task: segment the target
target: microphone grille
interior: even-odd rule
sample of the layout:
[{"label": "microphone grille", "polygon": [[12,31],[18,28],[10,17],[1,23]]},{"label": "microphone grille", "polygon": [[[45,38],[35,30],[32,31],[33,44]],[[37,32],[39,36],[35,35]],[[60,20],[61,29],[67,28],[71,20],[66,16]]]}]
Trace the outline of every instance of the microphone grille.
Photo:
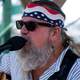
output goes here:
[{"label": "microphone grille", "polygon": [[22,48],[25,44],[27,40],[22,37],[18,36],[15,36],[11,38],[7,41],[6,45],[7,44],[8,44],[12,47],[10,47],[10,51],[18,50]]}]

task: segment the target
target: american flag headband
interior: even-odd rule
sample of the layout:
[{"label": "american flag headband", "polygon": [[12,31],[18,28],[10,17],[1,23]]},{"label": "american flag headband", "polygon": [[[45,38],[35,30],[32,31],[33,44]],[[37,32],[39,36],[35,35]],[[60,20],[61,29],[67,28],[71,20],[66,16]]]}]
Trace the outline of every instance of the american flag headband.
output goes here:
[{"label": "american flag headband", "polygon": [[30,4],[28,5],[27,6],[25,10],[24,9],[23,17],[31,17],[41,20],[45,21],[50,24],[61,27],[62,29],[64,26],[64,18],[58,11],[50,9],[50,8],[45,7],[36,5],[37,4]]}]

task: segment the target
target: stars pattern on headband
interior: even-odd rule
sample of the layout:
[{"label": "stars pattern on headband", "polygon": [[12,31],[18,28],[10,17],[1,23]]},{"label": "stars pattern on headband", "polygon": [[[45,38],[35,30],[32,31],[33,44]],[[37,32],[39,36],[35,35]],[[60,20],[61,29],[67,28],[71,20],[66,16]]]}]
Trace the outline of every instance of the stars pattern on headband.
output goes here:
[{"label": "stars pattern on headband", "polygon": [[23,17],[27,17],[28,16],[38,19],[46,21],[46,22],[55,26],[63,27],[64,25],[63,21],[59,19],[55,20],[53,20],[48,17],[43,13],[41,12],[36,11],[32,12],[29,13],[25,12],[24,11]]}]

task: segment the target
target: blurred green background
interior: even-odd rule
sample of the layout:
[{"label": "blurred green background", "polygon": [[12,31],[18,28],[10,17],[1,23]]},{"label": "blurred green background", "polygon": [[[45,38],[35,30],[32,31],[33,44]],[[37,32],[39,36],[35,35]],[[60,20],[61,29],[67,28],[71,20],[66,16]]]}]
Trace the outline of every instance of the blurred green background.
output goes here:
[{"label": "blurred green background", "polygon": [[0,0],[0,45],[4,43],[12,36],[17,33],[16,29],[17,30],[15,26],[15,22],[16,20],[21,18],[23,10],[25,6],[25,4],[30,0]]}]

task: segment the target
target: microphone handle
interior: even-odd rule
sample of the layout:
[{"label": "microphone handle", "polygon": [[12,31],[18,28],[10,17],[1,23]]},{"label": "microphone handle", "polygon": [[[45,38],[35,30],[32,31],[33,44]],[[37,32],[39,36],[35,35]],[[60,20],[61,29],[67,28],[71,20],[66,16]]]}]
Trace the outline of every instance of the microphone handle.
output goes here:
[{"label": "microphone handle", "polygon": [[7,44],[9,45],[1,45],[0,48],[0,53],[6,50],[10,50],[11,46],[12,45]]}]

